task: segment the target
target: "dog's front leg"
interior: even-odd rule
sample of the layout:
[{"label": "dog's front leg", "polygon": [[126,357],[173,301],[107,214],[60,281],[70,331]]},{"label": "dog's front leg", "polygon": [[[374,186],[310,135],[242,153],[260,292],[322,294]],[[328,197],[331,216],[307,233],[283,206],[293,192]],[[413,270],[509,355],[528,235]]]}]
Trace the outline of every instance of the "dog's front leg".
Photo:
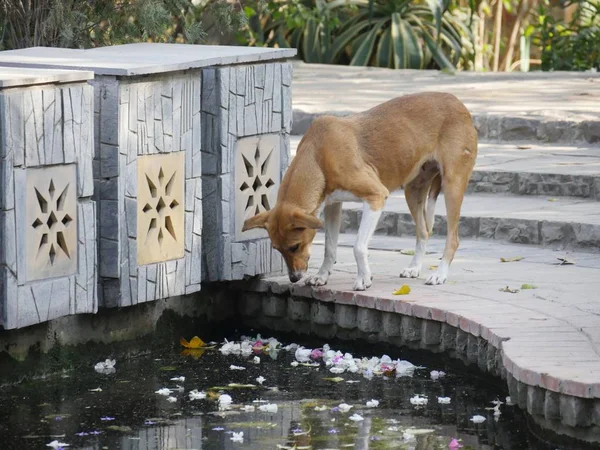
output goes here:
[{"label": "dog's front leg", "polygon": [[357,291],[362,291],[370,287],[372,283],[372,277],[368,262],[368,248],[370,240],[376,228],[379,219],[382,213],[383,209],[373,210],[369,203],[365,202],[363,206],[362,216],[357,238],[354,248],[354,253],[357,265],[358,272],[353,289]]},{"label": "dog's front leg", "polygon": [[325,206],[324,211],[325,241],[324,260],[317,274],[308,276],[305,281],[307,285],[318,286],[325,285],[336,261],[337,246],[341,223],[342,209],[342,203],[335,203]]}]

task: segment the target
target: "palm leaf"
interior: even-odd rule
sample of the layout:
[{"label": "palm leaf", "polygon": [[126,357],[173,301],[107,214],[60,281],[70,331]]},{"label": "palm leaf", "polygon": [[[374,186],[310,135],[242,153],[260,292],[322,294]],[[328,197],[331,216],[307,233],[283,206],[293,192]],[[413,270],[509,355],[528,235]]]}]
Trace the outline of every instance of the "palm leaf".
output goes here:
[{"label": "palm leaf", "polygon": [[393,58],[392,41],[392,37],[391,28],[387,28],[382,34],[379,40],[377,48],[376,57],[376,65],[379,67],[393,67]]},{"label": "palm leaf", "polygon": [[387,19],[380,19],[367,34],[365,40],[361,43],[353,57],[349,65],[360,66],[367,66],[371,58],[375,42],[377,38],[377,35],[382,26],[387,22]]},{"label": "palm leaf", "polygon": [[409,22],[403,19],[397,12],[392,15],[392,24],[391,31],[393,47],[393,67],[399,69],[409,68],[420,69],[423,65],[423,53],[417,36]]},{"label": "palm leaf", "polygon": [[305,61],[309,63],[316,63],[320,62],[319,54],[320,38],[317,21],[313,18],[309,18],[306,23],[303,34],[302,48]]},{"label": "palm leaf", "polygon": [[426,28],[421,28],[421,34],[427,46],[431,52],[434,59],[441,69],[450,71],[454,72],[455,68],[453,64],[449,60],[440,47],[437,42],[431,35]]},{"label": "palm leaf", "polygon": [[443,0],[426,0],[427,3],[433,15],[436,29],[436,36],[439,44],[440,37],[440,33],[442,22],[442,16],[444,11],[443,8],[443,3],[442,5]]},{"label": "palm leaf", "polygon": [[338,55],[347,47],[349,43],[359,35],[361,31],[362,31],[369,26],[369,22],[365,20],[356,24],[349,28],[335,39],[333,43],[331,53],[331,57],[330,61],[333,62],[337,59]]}]

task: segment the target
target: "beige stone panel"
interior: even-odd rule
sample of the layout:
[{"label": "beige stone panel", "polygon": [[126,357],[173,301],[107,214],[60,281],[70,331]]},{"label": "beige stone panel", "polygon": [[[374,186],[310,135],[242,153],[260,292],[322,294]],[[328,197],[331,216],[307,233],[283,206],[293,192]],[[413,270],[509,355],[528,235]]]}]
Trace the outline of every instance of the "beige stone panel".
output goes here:
[{"label": "beige stone panel", "polygon": [[25,214],[25,222],[22,226],[26,240],[26,280],[31,281],[74,274],[77,270],[77,197],[76,166],[73,164],[27,169],[26,173]]},{"label": "beige stone panel", "polygon": [[240,138],[236,143],[235,152],[235,234],[237,241],[267,237],[266,230],[256,229],[242,232],[241,229],[245,220],[261,212],[269,211],[275,204],[277,193],[280,182],[280,156],[281,136],[276,134]]},{"label": "beige stone panel", "polygon": [[137,257],[138,265],[143,265],[177,259],[184,257],[184,246],[185,242],[184,231],[184,210],[185,152],[174,152],[165,154],[138,156],[137,161],[138,196],[137,201]]}]

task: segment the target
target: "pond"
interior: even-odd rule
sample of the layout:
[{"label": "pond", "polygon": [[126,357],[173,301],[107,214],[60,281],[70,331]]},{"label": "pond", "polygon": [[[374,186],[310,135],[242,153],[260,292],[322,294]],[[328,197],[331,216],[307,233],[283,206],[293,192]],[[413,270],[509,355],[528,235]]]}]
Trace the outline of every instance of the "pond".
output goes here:
[{"label": "pond", "polygon": [[[72,367],[70,371],[0,387],[0,447],[5,450],[61,448],[97,450],[102,449],[160,450],[165,449],[454,449],[558,449],[558,445],[541,441],[529,428],[522,412],[506,402],[507,392],[500,380],[491,380],[457,362],[438,355],[411,352],[393,347],[333,341],[328,345],[313,338],[283,335],[271,340],[262,338],[255,330],[200,334],[207,346],[195,349],[183,347],[177,332],[145,342],[145,348],[121,350],[117,353],[88,355],[89,363]],[[94,368],[94,364],[114,357],[114,368],[111,361]]]}]

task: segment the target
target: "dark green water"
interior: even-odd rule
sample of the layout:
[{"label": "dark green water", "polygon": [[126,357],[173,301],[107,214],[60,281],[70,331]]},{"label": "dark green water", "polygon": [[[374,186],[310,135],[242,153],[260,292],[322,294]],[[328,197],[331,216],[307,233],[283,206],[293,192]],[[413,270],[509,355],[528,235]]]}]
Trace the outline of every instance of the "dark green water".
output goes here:
[{"label": "dark green water", "polygon": [[[134,450],[191,449],[276,449],[281,448],[310,449],[446,449],[453,438],[459,439],[464,448],[485,449],[558,449],[559,445],[543,442],[528,428],[527,421],[518,408],[502,405],[499,420],[494,420],[491,401],[504,398],[508,394],[498,380],[491,381],[457,363],[440,357],[376,345],[355,345],[349,342],[330,342],[332,348],[361,357],[389,355],[393,359],[407,359],[423,369],[416,369],[414,376],[401,378],[377,376],[370,380],[357,373],[331,374],[324,364],[319,367],[291,366],[295,352],[281,351],[276,359],[260,353],[260,364],[252,363],[253,356],[224,356],[216,349],[190,355],[182,354],[178,333],[165,339],[147,343],[147,348],[116,354],[89,354],[88,362],[62,374],[0,387],[0,450],[48,449],[47,444],[55,440],[69,444],[69,449],[130,449]],[[190,400],[187,392],[194,390],[230,394],[234,401],[231,410],[219,412],[216,399]],[[96,373],[92,364],[108,357],[116,358],[116,373],[108,375]],[[256,399],[277,404],[277,412],[245,412],[239,409],[245,405],[260,406]],[[292,341],[310,348],[321,347],[324,342],[282,335],[276,336],[284,345]],[[170,394],[177,399],[172,403],[154,391],[181,385],[185,391]],[[240,333],[206,336],[197,333],[205,340],[240,339]],[[409,400],[417,394],[428,397],[428,404],[417,408]],[[444,370],[448,375],[436,381],[430,378],[430,370]],[[352,405],[351,411],[345,414],[335,408],[341,403]],[[380,400],[378,408],[366,408],[365,402],[372,399]],[[243,443],[232,442],[233,433],[243,432]],[[487,418],[481,425],[470,420],[476,414]],[[450,405],[438,404],[437,397],[451,397]],[[252,388],[229,387],[229,383],[254,384]],[[365,420],[354,422],[348,418],[355,413]],[[231,364],[246,367],[244,371],[230,370]],[[262,387],[255,380],[260,376],[266,379]],[[179,376],[186,377],[184,382],[170,381]],[[315,411],[315,406],[326,406],[325,411]],[[407,432],[415,435],[413,439],[404,439]],[[334,381],[324,379],[336,377],[343,379]]]}]

